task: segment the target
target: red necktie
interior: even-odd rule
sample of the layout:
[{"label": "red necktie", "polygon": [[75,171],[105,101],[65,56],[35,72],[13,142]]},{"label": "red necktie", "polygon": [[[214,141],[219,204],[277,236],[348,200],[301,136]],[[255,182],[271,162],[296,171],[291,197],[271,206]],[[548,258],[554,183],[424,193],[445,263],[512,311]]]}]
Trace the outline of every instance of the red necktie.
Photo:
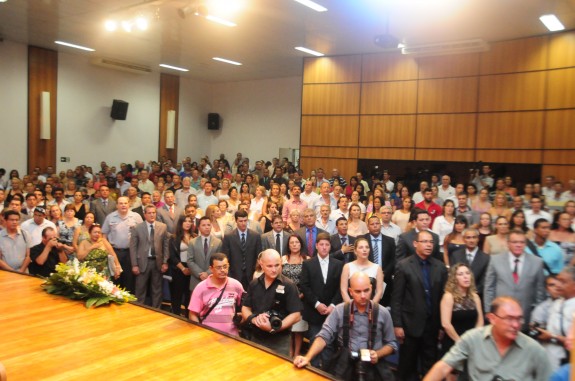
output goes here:
[{"label": "red necktie", "polygon": [[516,258],[515,261],[515,265],[513,270],[513,274],[514,283],[517,284],[518,284],[519,281],[518,268],[519,259]]},{"label": "red necktie", "polygon": [[307,242],[308,255],[311,256],[312,256],[314,252],[313,247],[313,230],[311,229],[307,229],[307,235],[308,233]]}]

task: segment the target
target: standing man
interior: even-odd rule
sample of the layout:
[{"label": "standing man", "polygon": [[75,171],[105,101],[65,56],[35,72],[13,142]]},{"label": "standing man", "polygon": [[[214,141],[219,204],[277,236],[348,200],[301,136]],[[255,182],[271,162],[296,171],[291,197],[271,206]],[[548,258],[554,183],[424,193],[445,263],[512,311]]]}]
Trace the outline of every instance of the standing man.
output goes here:
[{"label": "standing man", "polygon": [[316,226],[316,216],[314,210],[310,208],[308,208],[303,211],[303,227],[299,228],[295,233],[302,239],[304,243],[304,247],[301,248],[301,252],[311,257],[316,255],[316,246],[315,244],[317,236],[321,233],[327,233],[321,229]]},{"label": "standing man", "polygon": [[[317,255],[309,260],[303,262],[300,283],[300,289],[304,296],[303,303],[304,301],[303,319],[309,324],[308,338],[312,344],[318,332],[320,331],[325,320],[333,311],[336,305],[342,302],[342,298],[340,288],[340,280],[343,267],[343,263],[330,255],[330,237],[325,232],[317,235],[316,244]],[[330,358],[332,350],[323,350],[321,358],[312,361],[312,365],[316,367],[322,366],[324,370]]]},{"label": "standing man", "polygon": [[151,194],[154,190],[155,188],[154,183],[150,180],[149,179],[149,174],[148,170],[144,169],[142,169],[139,173],[139,177],[140,177],[137,188],[142,192],[147,192]]},{"label": "standing man", "polygon": [[20,215],[17,211],[8,210],[3,213],[5,229],[0,230],[0,269],[15,271],[26,273],[29,265],[31,261],[30,256],[30,239],[26,231],[19,229]]},{"label": "standing man", "polygon": [[293,185],[291,189],[291,198],[284,203],[282,210],[282,217],[284,222],[286,223],[290,222],[288,220],[290,213],[293,209],[297,209],[301,212],[308,208],[308,204],[300,198],[301,192],[301,187],[297,185]]},{"label": "standing man", "polygon": [[206,280],[210,274],[210,257],[214,254],[220,252],[222,248],[222,241],[218,238],[211,235],[212,225],[209,218],[204,216],[205,217],[200,218],[198,228],[199,234],[196,238],[192,239],[188,247],[188,267],[191,271],[190,284],[190,291],[194,291],[195,287],[202,281]]},{"label": "standing man", "polygon": [[392,206],[385,205],[380,208],[380,215],[382,216],[381,223],[381,230],[382,234],[393,239],[396,245],[400,237],[398,236],[403,233],[400,227],[392,222],[391,223],[391,219],[393,212]]},{"label": "standing man", "polygon": [[368,233],[362,236],[368,241],[370,249],[369,258],[370,261],[381,266],[384,276],[384,284],[385,290],[381,300],[381,305],[389,306],[390,304],[393,287],[392,280],[396,262],[395,255],[396,248],[395,245],[395,241],[391,238],[386,236],[381,233],[381,224],[379,219],[376,215],[372,215],[368,220]]},{"label": "standing man", "polygon": [[169,236],[166,225],[160,222],[156,221],[156,207],[152,205],[147,205],[144,213],[145,221],[135,226],[132,230],[130,241],[130,255],[132,266],[131,270],[135,278],[136,297],[141,304],[145,303],[149,288],[151,292],[151,306],[160,309],[162,300],[162,288],[163,274],[168,270],[169,248]]},{"label": "standing man", "polygon": [[44,277],[48,277],[51,273],[55,272],[56,265],[60,263],[66,263],[68,259],[67,255],[64,250],[64,244],[58,242],[56,230],[50,227],[45,227],[42,232],[42,240],[40,244],[33,246],[30,250],[30,257],[31,261],[29,267],[29,271],[31,275],[36,275]]},{"label": "standing man", "polygon": [[354,249],[355,237],[350,236],[347,234],[348,230],[348,221],[344,217],[340,217],[336,222],[337,233],[330,237],[330,245],[331,255],[335,258],[341,261],[345,264],[351,262],[355,259]]},{"label": "standing man", "polygon": [[464,215],[466,218],[470,227],[479,223],[479,213],[471,209],[468,203],[468,198],[467,194],[463,192],[457,195],[457,207],[455,210],[455,216]]},{"label": "standing man", "polygon": [[235,279],[239,280],[244,288],[247,289],[252,278],[255,270],[256,259],[261,251],[261,241],[260,237],[254,230],[248,229],[248,214],[245,210],[240,210],[235,213],[236,228],[230,233],[224,235],[222,246],[222,251],[229,258],[230,266],[230,276]]},{"label": "standing man", "polygon": [[100,196],[101,197],[91,202],[90,209],[95,215],[95,222],[102,225],[108,215],[116,210],[116,202],[110,198],[110,188],[106,185],[101,185],[99,191],[100,189]]},{"label": "standing man", "polygon": [[337,209],[333,210],[330,215],[330,219],[336,220],[340,218],[341,217],[343,217],[347,219],[349,218],[349,211],[348,206],[349,202],[348,198],[344,195],[338,198],[337,205]]},{"label": "standing man", "polygon": [[490,165],[483,165],[481,171],[481,175],[479,174],[479,170],[471,171],[471,181],[476,187],[478,192],[484,188],[490,189],[494,185],[494,181],[490,174],[491,170]]},{"label": "standing man", "polygon": [[[534,255],[525,253],[526,243],[526,239],[525,234],[521,231],[513,231],[509,234],[508,241],[509,252],[507,253],[492,256],[488,268],[485,281],[484,300],[483,300],[486,310],[490,308],[492,302],[499,296],[510,296],[516,299],[521,306],[526,322],[530,322],[530,316],[533,306],[542,302],[545,298],[545,290],[543,266],[543,261]],[[523,328],[528,327],[524,323]]]},{"label": "standing man", "polygon": [[209,181],[204,184],[203,188],[203,192],[198,193],[197,198],[198,205],[200,209],[206,210],[208,206],[213,205],[218,205],[218,200],[212,192],[213,188],[211,183]]},{"label": "standing man", "polygon": [[308,207],[315,210],[315,205],[318,200],[319,200],[320,196],[320,195],[315,192],[314,193],[313,185],[310,181],[306,181],[304,187],[304,191],[300,196],[301,199],[307,203]]},{"label": "standing man", "polygon": [[441,199],[446,200],[451,197],[455,195],[455,188],[450,185],[451,180],[449,176],[444,174],[441,178],[441,185],[438,189],[438,195]]},{"label": "standing man", "polygon": [[422,191],[424,199],[419,203],[415,205],[415,207],[424,210],[428,212],[428,214],[431,218],[431,222],[429,226],[431,228],[436,217],[442,215],[442,208],[437,204],[433,201],[433,192],[431,188],[427,188]]},{"label": "standing man", "polygon": [[334,185],[334,182],[337,181],[342,188],[345,188],[347,185],[347,183],[344,178],[340,176],[339,171],[337,168],[333,168],[332,171],[332,177],[329,179],[328,180],[331,187],[335,186]]},{"label": "standing man", "polygon": [[244,290],[240,282],[232,278],[228,277],[229,263],[227,257],[221,253],[215,253],[210,255],[209,260],[209,276],[198,284],[194,289],[191,298],[189,306],[189,317],[191,321],[197,322],[231,335],[238,336],[238,330],[233,322],[233,318],[236,314],[236,306],[240,305]]},{"label": "standing man", "polygon": [[191,181],[189,177],[187,177],[182,180],[182,187],[175,191],[175,200],[176,198],[175,204],[183,208],[189,203],[189,198],[191,195],[195,195],[195,191],[191,187]]},{"label": "standing man", "polygon": [[275,215],[272,219],[272,231],[265,233],[261,237],[262,250],[270,249],[275,249],[282,256],[287,253],[288,246],[289,234],[283,231],[283,218],[279,215]]},{"label": "standing man", "polygon": [[337,200],[331,196],[330,191],[331,189],[329,183],[326,179],[326,182],[321,183],[320,188],[320,197],[316,200],[314,205],[314,209],[318,218],[320,218],[321,214],[321,208],[324,204],[330,207],[330,211],[337,208]]},{"label": "standing man", "polygon": [[403,233],[399,236],[398,243],[396,247],[396,260],[398,261],[414,254],[415,254],[415,248],[413,243],[417,234],[421,231],[427,231],[432,235],[434,243],[432,256],[439,260],[443,260],[443,257],[439,249],[439,236],[429,230],[431,219],[427,211],[416,208],[411,211],[410,218],[410,222],[415,222],[415,228],[407,232]]},{"label": "standing man", "polygon": [[[417,233],[413,245],[416,253],[398,262],[395,274],[391,308],[396,337],[400,343],[401,356],[399,360],[398,373],[399,378],[404,381],[419,380],[419,376],[427,373],[437,359],[438,353],[437,348],[439,332],[441,324],[439,307],[447,277],[447,273],[444,263],[432,257],[435,240],[430,232],[422,230]],[[418,372],[418,363],[422,365]]]},{"label": "standing man", "polygon": [[462,233],[465,244],[465,247],[457,250],[452,254],[450,265],[461,263],[466,264],[471,270],[474,276],[477,292],[482,300],[486,274],[490,259],[491,257],[478,248],[479,236],[478,230],[473,228],[467,228]]},{"label": "standing man", "polygon": [[524,211],[526,223],[529,229],[534,229],[534,224],[538,219],[543,218],[551,223],[552,219],[551,214],[541,209],[543,205],[541,198],[536,195],[532,196],[530,202],[531,208]]},{"label": "standing man", "polygon": [[[152,197],[149,193],[145,192],[143,192],[141,196],[141,204],[139,207],[132,209],[132,211],[138,214],[144,219],[144,211],[146,206],[150,204],[152,204]],[[156,193],[157,191],[153,192]]]},{"label": "standing man", "polygon": [[106,217],[102,228],[102,232],[110,243],[114,249],[122,268],[127,270],[122,272],[116,281],[118,285],[124,288],[133,294],[135,293],[135,286],[133,272],[128,270],[132,269],[132,264],[130,254],[130,238],[132,228],[143,221],[139,214],[130,211],[127,197],[120,197],[117,202],[116,206],[117,210],[111,213]]},{"label": "standing man", "polygon": [[164,192],[164,199],[165,203],[162,207],[158,208],[158,215],[157,217],[158,221],[162,222],[167,225],[168,233],[175,234],[177,223],[179,218],[184,212],[183,206],[177,205],[175,203],[175,196],[173,192],[169,190]]},{"label": "standing man", "polygon": [[535,221],[533,230],[534,234],[534,238],[530,247],[534,253],[544,261],[546,275],[555,275],[560,273],[564,266],[563,251],[559,245],[554,242],[548,240],[551,229],[551,225],[545,218],[541,218]]},{"label": "standing man", "polygon": [[287,356],[289,352],[290,340],[290,328],[301,319],[302,303],[299,298],[299,292],[295,284],[281,273],[281,257],[275,250],[269,249],[262,252],[259,262],[263,272],[261,276],[251,281],[247,289],[247,293],[242,310],[242,315],[245,322],[249,327],[252,335],[251,340],[256,343],[265,346],[274,351]]}]

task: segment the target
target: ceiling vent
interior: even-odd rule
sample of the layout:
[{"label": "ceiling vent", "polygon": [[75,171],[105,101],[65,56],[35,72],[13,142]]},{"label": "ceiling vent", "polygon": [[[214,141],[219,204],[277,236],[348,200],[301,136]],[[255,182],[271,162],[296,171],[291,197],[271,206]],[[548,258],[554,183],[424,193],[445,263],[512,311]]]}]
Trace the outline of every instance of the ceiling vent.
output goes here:
[{"label": "ceiling vent", "polygon": [[124,71],[132,73],[141,74],[148,74],[152,72],[152,69],[148,66],[122,61],[106,58],[95,58],[90,62],[95,65],[111,69]]},{"label": "ceiling vent", "polygon": [[407,46],[402,48],[402,54],[420,56],[433,56],[457,54],[489,51],[489,44],[483,40],[479,39],[470,40],[458,41],[423,45]]}]

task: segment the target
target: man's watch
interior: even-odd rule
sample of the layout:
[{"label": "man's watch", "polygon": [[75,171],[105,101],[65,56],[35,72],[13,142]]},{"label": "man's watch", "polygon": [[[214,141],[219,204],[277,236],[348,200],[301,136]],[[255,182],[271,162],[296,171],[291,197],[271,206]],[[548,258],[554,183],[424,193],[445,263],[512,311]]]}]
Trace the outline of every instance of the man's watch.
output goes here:
[{"label": "man's watch", "polygon": [[552,336],[550,340],[549,340],[551,344],[559,344],[559,339],[558,341],[557,337],[553,336],[553,338]]}]

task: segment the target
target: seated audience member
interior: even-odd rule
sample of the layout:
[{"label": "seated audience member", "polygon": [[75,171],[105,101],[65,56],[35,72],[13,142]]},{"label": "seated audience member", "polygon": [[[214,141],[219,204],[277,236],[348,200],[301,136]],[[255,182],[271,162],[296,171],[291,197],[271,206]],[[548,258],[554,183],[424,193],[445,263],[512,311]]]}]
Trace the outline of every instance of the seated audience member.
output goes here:
[{"label": "seated audience member", "polygon": [[244,290],[240,282],[232,278],[228,277],[229,265],[227,257],[222,253],[215,253],[210,255],[209,260],[209,275],[194,288],[189,305],[189,316],[190,320],[210,327],[232,335],[238,336],[238,329],[234,321],[237,309],[241,304]]},{"label": "seated audience member", "polygon": [[4,229],[0,230],[0,269],[15,271],[24,273],[28,272],[28,266],[30,263],[30,248],[29,244],[31,240],[27,232],[19,228],[20,218],[20,214],[13,210],[7,210],[3,213],[4,225]]},{"label": "seated audience member", "polygon": [[29,271],[31,275],[36,275],[44,277],[48,277],[51,273],[55,272],[57,263],[67,263],[68,258],[64,250],[64,245],[58,242],[56,230],[51,227],[47,227],[42,230],[41,234],[42,238],[40,243],[34,246],[30,250],[30,256],[31,262],[29,266]]},{"label": "seated audience member", "polygon": [[[89,266],[96,269],[96,270],[107,278],[111,279],[112,277],[116,279],[119,277],[123,270],[111,245],[102,235],[101,226],[97,224],[92,224],[89,229],[89,238],[81,242],[78,248],[77,255],[78,260],[85,262]],[[114,264],[111,269],[109,265],[110,256]]]}]

